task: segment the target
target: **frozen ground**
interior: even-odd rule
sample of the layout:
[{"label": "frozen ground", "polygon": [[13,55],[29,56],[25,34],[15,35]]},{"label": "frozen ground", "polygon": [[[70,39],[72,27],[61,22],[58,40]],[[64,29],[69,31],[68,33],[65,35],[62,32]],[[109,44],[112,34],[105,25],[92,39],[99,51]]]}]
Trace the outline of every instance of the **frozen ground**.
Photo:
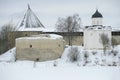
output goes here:
[{"label": "frozen ground", "polygon": [[[2,55],[0,55],[0,80],[120,80],[120,71],[119,60],[120,46],[119,46],[115,48],[116,52],[117,50],[118,52],[117,56],[113,56],[112,54],[106,55],[108,56],[103,56],[102,60],[103,59],[105,59],[107,60],[106,63],[112,63],[112,61],[117,63],[117,65],[115,66],[110,66],[106,65],[102,66],[100,65],[102,61],[99,59],[101,59],[100,55],[103,51],[98,50],[96,55],[92,55],[93,51],[86,51],[88,52],[90,57],[87,60],[90,62],[85,66],[83,66],[84,62],[84,58],[81,58],[80,61],[76,62],[69,62],[68,58],[67,60],[67,55],[69,51],[70,47],[66,48],[61,58],[56,60],[43,62],[25,61],[16,61],[15,63],[15,48],[12,49],[8,51]],[[86,52],[82,47],[78,47],[79,49],[81,57],[83,57],[83,54],[81,54]],[[99,60],[97,64],[95,66],[96,61],[96,57]],[[107,51],[108,54],[111,51]]]}]

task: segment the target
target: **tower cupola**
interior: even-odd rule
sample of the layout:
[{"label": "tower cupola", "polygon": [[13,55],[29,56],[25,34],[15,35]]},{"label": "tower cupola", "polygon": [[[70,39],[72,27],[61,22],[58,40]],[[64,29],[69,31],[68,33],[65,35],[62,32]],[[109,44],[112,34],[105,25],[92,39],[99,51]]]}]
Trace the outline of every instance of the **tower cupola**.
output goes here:
[{"label": "tower cupola", "polygon": [[103,24],[103,19],[102,21],[103,17],[102,15],[98,10],[97,8],[96,11],[92,16],[92,25],[95,26],[102,26]]},{"label": "tower cupola", "polygon": [[96,11],[92,16],[92,18],[103,18],[102,14],[97,10]]}]

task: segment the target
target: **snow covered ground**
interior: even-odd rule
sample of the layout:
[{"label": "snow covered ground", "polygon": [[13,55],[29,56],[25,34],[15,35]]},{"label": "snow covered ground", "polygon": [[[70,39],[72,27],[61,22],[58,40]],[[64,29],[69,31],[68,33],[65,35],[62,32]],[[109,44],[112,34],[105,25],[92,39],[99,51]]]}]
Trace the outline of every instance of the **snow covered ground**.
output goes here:
[{"label": "snow covered ground", "polygon": [[4,62],[2,61],[7,62],[14,62],[15,60],[15,56],[16,52],[15,54],[16,48],[12,48],[14,49],[9,50],[3,54],[1,55],[0,56],[0,62]]},{"label": "snow covered ground", "polygon": [[39,67],[35,67],[35,69],[32,65],[32,62],[17,62],[15,63],[4,63],[4,65],[1,65],[0,68],[0,80],[120,80],[120,68],[118,67],[79,67],[75,66],[65,67],[54,67],[50,66],[42,67],[43,68]]},{"label": "snow covered ground", "polygon": [[[67,57],[70,49],[72,48],[68,46],[65,50],[61,58],[56,60],[42,62],[26,61],[18,61],[20,60],[15,61],[15,48],[12,49],[1,55],[0,56],[0,80],[120,80],[120,67],[119,63],[120,51],[120,46],[116,47],[117,48],[113,49],[117,51],[117,55],[115,56],[112,55],[114,54],[110,54],[109,55],[110,51],[107,51],[108,54],[106,56],[102,55],[102,59],[101,56],[102,50],[97,50],[96,52],[92,50],[87,51],[82,48],[84,47],[79,46],[78,48],[80,53],[81,59],[76,62],[70,62]],[[84,57],[83,53],[89,53],[88,61],[87,65],[84,66]],[[116,66],[112,66],[113,65],[112,62],[116,62],[117,64]],[[105,60],[106,63],[102,63],[102,61],[101,59]],[[108,63],[111,63],[111,66],[109,66],[108,67]],[[100,65],[103,64],[107,64],[103,66]],[[93,54],[94,52],[94,56]]]}]

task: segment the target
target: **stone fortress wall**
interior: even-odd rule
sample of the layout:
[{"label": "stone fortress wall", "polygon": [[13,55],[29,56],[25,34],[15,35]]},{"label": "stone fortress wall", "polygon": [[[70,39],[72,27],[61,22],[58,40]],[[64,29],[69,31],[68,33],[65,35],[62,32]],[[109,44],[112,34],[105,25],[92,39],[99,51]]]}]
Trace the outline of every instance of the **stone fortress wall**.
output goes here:
[{"label": "stone fortress wall", "polygon": [[[83,36],[84,36],[83,32],[74,32],[70,33],[66,32],[47,32],[33,31],[18,31],[14,32],[10,32],[8,36],[9,42],[9,49],[15,46],[15,39],[21,37],[28,37],[32,35],[45,34],[57,34],[63,36],[63,38],[65,41],[65,45],[68,45],[69,43],[69,37],[67,36],[72,36],[72,45],[84,45],[83,42]],[[120,43],[120,31],[115,31],[111,33],[113,38],[115,38],[117,41],[119,45]]]},{"label": "stone fortress wall", "polygon": [[33,35],[44,34],[57,34],[63,36],[64,41],[65,39],[65,44],[68,45],[69,43],[69,37],[67,36],[71,36],[72,38],[72,44],[75,45],[82,45],[83,43],[83,32],[76,32],[72,33],[62,32],[47,32],[33,31],[18,31],[14,32],[10,32],[8,36],[9,42],[9,49],[15,46],[15,39],[21,37],[29,37]]}]

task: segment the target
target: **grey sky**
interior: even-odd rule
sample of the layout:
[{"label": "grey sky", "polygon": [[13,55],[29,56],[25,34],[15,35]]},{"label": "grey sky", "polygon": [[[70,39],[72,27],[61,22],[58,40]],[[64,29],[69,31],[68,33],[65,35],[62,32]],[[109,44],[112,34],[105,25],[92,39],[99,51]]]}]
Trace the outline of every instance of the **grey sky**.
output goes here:
[{"label": "grey sky", "polygon": [[22,19],[24,14],[27,9],[27,4],[29,3],[34,13],[38,16],[40,20],[45,26],[51,28],[49,27],[54,27],[56,22],[59,16],[60,17],[64,17],[78,13],[82,20],[82,26],[91,25],[91,17],[94,12],[95,12],[96,8],[97,7],[102,14],[104,19],[102,20],[104,21],[103,24],[109,26],[116,27],[120,27],[120,4],[120,0],[0,0],[0,25],[7,23],[12,20],[15,23],[20,22]]}]

